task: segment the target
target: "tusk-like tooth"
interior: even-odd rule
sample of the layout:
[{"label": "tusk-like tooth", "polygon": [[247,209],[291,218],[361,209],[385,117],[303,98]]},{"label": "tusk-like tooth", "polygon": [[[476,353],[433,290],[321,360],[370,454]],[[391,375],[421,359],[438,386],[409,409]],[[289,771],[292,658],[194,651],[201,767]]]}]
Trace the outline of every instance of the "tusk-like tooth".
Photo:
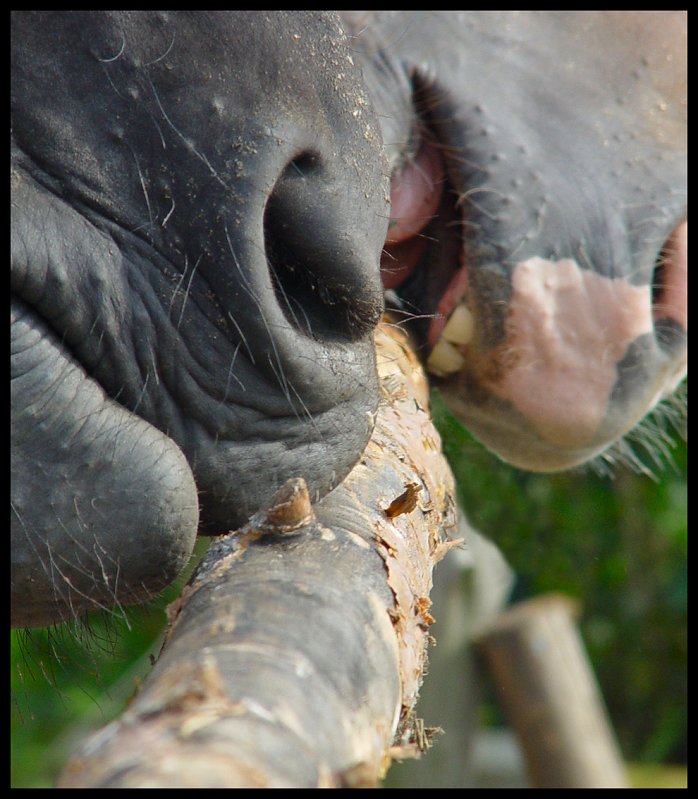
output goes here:
[{"label": "tusk-like tooth", "polygon": [[427,370],[432,374],[439,377],[445,377],[459,371],[463,366],[465,362],[464,358],[456,348],[442,337],[437,342],[430,354],[427,360]]},{"label": "tusk-like tooth", "polygon": [[448,320],[442,332],[442,337],[453,344],[466,345],[472,340],[474,332],[474,319],[472,314],[469,309],[464,303],[455,308]]}]

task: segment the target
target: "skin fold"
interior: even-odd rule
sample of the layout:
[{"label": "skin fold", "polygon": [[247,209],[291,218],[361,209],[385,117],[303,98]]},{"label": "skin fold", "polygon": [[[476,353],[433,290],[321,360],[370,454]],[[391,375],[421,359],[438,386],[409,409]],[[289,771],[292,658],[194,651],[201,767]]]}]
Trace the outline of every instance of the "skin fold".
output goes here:
[{"label": "skin fold", "polygon": [[378,397],[371,332],[384,307],[378,265],[388,221],[388,177],[376,121],[338,19],[333,14],[140,12],[20,13],[13,16],[12,266],[13,624],[36,625],[76,615],[88,607],[140,601],[165,586],[187,561],[197,530],[217,534],[241,523],[288,477],[305,476],[314,498],[333,488],[353,465],[369,437]]}]

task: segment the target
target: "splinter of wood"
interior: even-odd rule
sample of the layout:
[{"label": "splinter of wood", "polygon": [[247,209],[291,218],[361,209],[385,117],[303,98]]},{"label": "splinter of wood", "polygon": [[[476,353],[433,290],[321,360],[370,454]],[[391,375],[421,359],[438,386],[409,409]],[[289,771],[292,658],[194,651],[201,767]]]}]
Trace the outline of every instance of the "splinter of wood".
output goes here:
[{"label": "splinter of wood", "polygon": [[394,518],[402,514],[408,513],[414,510],[417,504],[418,495],[421,490],[421,486],[417,483],[412,482],[407,485],[405,491],[393,501],[390,504],[385,510],[386,515],[390,518]]}]

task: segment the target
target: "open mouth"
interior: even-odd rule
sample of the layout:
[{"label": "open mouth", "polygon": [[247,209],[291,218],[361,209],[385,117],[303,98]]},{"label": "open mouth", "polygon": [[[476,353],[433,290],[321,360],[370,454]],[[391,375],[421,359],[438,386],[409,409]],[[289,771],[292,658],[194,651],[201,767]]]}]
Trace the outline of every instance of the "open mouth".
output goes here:
[{"label": "open mouth", "polygon": [[413,314],[417,336],[426,352],[426,365],[429,372],[436,377],[446,377],[462,369],[475,329],[474,316],[468,302],[468,275],[461,233],[463,221],[457,200],[457,194],[449,178],[441,147],[426,132],[415,157],[404,164],[393,177],[391,188],[391,219],[381,264],[384,288],[396,290],[407,312]]},{"label": "open mouth", "polygon": [[412,315],[411,328],[420,345],[427,370],[436,378],[447,378],[462,370],[472,353],[479,325],[489,329],[478,332],[494,341],[501,339],[503,323],[497,307],[491,318],[482,318],[477,312],[480,294],[489,295],[493,290],[483,285],[470,257],[479,246],[478,223],[469,219],[466,211],[472,204],[465,188],[471,170],[474,186],[480,181],[477,157],[472,158],[463,145],[454,148],[449,131],[454,112],[448,94],[427,77],[416,72],[412,75],[413,103],[417,123],[412,132],[412,155],[394,172],[391,183],[391,218],[381,263],[381,271],[384,287],[395,290],[406,314]]}]

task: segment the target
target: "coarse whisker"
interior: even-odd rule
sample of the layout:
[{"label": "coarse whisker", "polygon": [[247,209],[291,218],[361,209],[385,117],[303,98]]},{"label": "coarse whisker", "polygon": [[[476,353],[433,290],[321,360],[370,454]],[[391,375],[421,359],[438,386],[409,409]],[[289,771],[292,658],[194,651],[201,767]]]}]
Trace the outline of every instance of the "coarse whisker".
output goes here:
[{"label": "coarse whisker", "polygon": [[145,379],[139,393],[139,395],[133,407],[130,409],[133,414],[136,414],[141,403],[145,397],[150,376],[150,372],[146,372]]},{"label": "coarse whisker", "polygon": [[160,56],[152,61],[148,62],[142,66],[147,67],[157,63],[167,57],[174,45],[176,37],[176,30],[173,30],[172,37],[171,41],[165,52]]},{"label": "coarse whisker", "polygon": [[504,200],[506,196],[499,190],[485,186],[481,187],[474,187],[462,192],[454,192],[457,196],[455,203],[455,208],[460,210],[466,201],[476,208],[481,213],[494,220],[496,218],[488,213],[477,203],[472,198],[479,194],[490,194]]},{"label": "coarse whisker", "polygon": [[235,318],[230,311],[226,311],[228,317],[235,327],[238,334],[247,351],[250,361],[252,365],[256,365],[255,359],[253,354],[250,348],[246,338],[242,330],[237,322]]},{"label": "coarse whisker", "polygon": [[154,242],[153,231],[153,215],[145,179],[137,156],[134,150],[129,145],[129,148],[136,164],[140,183],[145,199],[148,215],[148,233],[151,246]]},{"label": "coarse whisker", "polygon": [[[425,320],[441,319],[445,318],[444,314],[439,313],[425,314],[414,314],[403,312],[404,318],[396,321],[383,321],[384,326],[402,330],[405,327],[415,321],[424,319]],[[399,313],[399,311],[394,311],[390,308],[390,313]]]},{"label": "coarse whisker", "polygon": [[[193,279],[204,254],[201,254],[192,268],[182,300],[178,321],[176,327],[177,332],[179,332],[181,325],[186,305],[190,292]],[[185,272],[186,270],[186,259],[185,261]],[[181,283],[181,280],[177,287],[182,284]]]},{"label": "coarse whisker", "polygon": [[[317,368],[322,367],[328,375],[334,376],[336,372],[334,359],[329,355],[321,355],[306,356],[299,353],[296,358],[301,361],[309,361]],[[371,389],[371,384],[367,383],[365,379],[353,376],[353,385],[363,392]]]},{"label": "coarse whisker", "polygon": [[[302,424],[310,423],[317,433],[320,440],[324,440],[323,434],[318,427],[312,414],[298,392],[286,377],[278,372],[276,367],[273,362],[270,353],[267,354],[270,367],[274,373],[288,403],[291,410],[298,421]],[[307,420],[303,419],[296,408],[295,403],[291,395],[291,390],[298,401]]]},{"label": "coarse whisker", "polygon": [[[290,299],[285,290],[282,283],[279,279],[277,274],[272,264],[270,262],[270,270],[274,280],[274,284],[280,293],[293,320],[297,329],[301,330],[303,329],[295,312],[291,306]],[[296,303],[303,314],[305,321],[308,333],[312,333],[311,326],[307,315],[298,301],[293,298]]]},{"label": "coarse whisker", "polygon": [[290,396],[289,391],[285,381],[284,368],[277,347],[275,339],[263,309],[262,303],[251,288],[248,278],[244,273],[232,246],[227,227],[227,225],[224,226],[226,237],[233,260],[246,290],[257,306],[263,324],[266,330],[278,369],[274,369],[273,364],[270,363],[283,391],[288,399]]},{"label": "coarse whisker", "polygon": [[238,353],[242,345],[242,341],[238,341],[233,354],[230,365],[227,371],[226,384],[223,396],[220,401],[219,407],[223,406],[227,402],[230,385],[232,379],[236,380],[242,390],[246,390],[244,385],[238,376],[233,374],[233,370]]},{"label": "coarse whisker", "polygon": [[102,63],[110,63],[120,58],[123,53],[125,49],[126,43],[125,38],[122,33],[122,39],[121,46],[118,52],[114,56],[106,58],[101,58],[97,55],[97,60]]},{"label": "coarse whisker", "polygon": [[180,139],[188,150],[189,150],[204,163],[215,180],[224,188],[230,192],[230,187],[219,175],[204,154],[195,147],[192,141],[182,134],[170,119],[161,103],[158,93],[152,80],[148,78],[151,89],[161,113],[170,127]]},{"label": "coarse whisker", "polygon": [[615,467],[623,466],[636,473],[644,475],[657,482],[659,473],[668,465],[675,466],[672,451],[676,444],[676,440],[666,428],[667,424],[682,438],[686,438],[684,425],[686,417],[685,395],[680,387],[674,395],[661,403],[632,430],[589,464],[592,471],[602,475],[609,475]]},{"label": "coarse whisker", "polygon": [[164,229],[171,217],[175,209],[175,202],[173,197],[171,207],[161,223],[161,228]]}]

